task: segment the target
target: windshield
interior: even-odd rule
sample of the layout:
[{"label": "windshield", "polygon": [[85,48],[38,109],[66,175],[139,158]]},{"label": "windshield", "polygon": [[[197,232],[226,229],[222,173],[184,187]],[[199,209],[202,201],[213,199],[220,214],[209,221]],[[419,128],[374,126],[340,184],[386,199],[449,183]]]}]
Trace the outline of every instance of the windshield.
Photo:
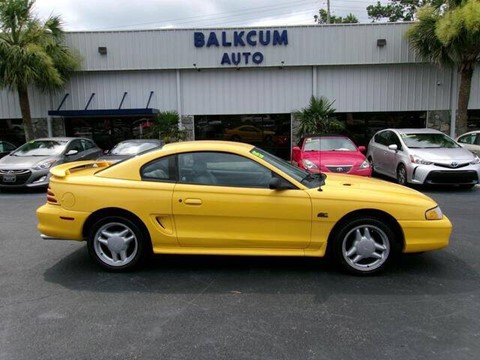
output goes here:
[{"label": "windshield", "polygon": [[311,137],[305,139],[304,152],[314,151],[358,151],[355,145],[350,139],[343,137]]},{"label": "windshield", "polygon": [[61,154],[64,151],[68,141],[48,140],[35,140],[27,143],[23,145],[13,152],[12,155],[21,157],[24,156],[52,156]]},{"label": "windshield", "polygon": [[155,143],[147,142],[149,143],[127,142],[122,142],[118,144],[113,148],[112,149],[110,153],[112,155],[135,155],[148,150],[149,150],[159,146]]},{"label": "windshield", "polygon": [[402,139],[407,147],[412,148],[459,148],[460,146],[452,139],[445,134],[431,133],[412,133],[408,134],[401,134]]},{"label": "windshield", "polygon": [[253,148],[250,152],[254,155],[258,157],[272,165],[296,180],[309,188],[313,188],[318,187],[324,184],[325,177],[323,173],[312,174],[302,169],[295,166],[290,163],[271,154],[261,149],[257,148]]}]

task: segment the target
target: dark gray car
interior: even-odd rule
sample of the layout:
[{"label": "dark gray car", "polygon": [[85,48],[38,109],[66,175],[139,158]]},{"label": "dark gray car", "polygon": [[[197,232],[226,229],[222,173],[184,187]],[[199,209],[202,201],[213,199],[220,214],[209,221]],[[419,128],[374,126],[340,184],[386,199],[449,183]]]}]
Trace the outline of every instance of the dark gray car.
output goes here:
[{"label": "dark gray car", "polygon": [[479,183],[480,175],[480,159],[469,151],[461,146],[454,140],[440,131],[432,129],[385,129],[376,133],[370,141],[368,146],[367,159],[371,162],[374,172],[394,178],[402,185],[411,184],[422,184],[459,185],[466,188],[472,187]]},{"label": "dark gray car", "polygon": [[97,158],[101,154],[101,150],[91,139],[81,138],[55,137],[37,139],[26,143],[8,155],[0,159],[0,189],[25,188],[46,188],[48,185],[50,168],[61,163],[84,160],[92,160]]},{"label": "dark gray car", "polygon": [[164,141],[156,139],[132,139],[123,141],[117,144],[109,151],[108,151],[97,160],[104,160],[115,163],[135,156],[141,153],[155,149],[163,147]]}]

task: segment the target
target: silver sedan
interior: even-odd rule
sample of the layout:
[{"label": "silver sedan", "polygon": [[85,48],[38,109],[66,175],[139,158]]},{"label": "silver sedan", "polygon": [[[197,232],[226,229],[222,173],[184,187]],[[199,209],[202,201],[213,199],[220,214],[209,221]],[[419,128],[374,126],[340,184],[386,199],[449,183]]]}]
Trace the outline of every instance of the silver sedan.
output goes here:
[{"label": "silver sedan", "polygon": [[386,129],[377,132],[369,142],[367,156],[373,167],[374,172],[396,179],[399,184],[440,184],[459,185],[466,188],[472,187],[479,183],[480,175],[480,158],[461,146],[453,139],[441,132],[433,129]]}]

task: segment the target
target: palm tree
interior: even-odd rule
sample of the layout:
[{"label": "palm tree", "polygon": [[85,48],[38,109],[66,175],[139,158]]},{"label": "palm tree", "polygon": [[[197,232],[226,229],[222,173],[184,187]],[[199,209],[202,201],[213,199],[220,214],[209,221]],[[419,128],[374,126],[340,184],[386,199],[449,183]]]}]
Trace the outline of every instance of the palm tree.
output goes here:
[{"label": "palm tree", "polygon": [[80,64],[80,57],[74,54],[63,44],[64,36],[60,18],[56,16],[51,16],[44,22],[36,18],[31,12],[36,0],[0,0],[0,87],[6,87],[17,91],[24,125],[26,140],[28,141],[34,137],[29,100],[28,87],[34,85],[44,92],[61,88],[68,79],[71,72],[78,68]]},{"label": "palm tree", "polygon": [[468,115],[468,104],[470,96],[472,78],[476,64],[480,59],[480,0],[450,0],[445,2],[445,6],[438,8],[428,5],[421,8],[416,14],[418,21],[411,26],[407,33],[412,48],[424,59],[435,64],[446,66],[456,66],[460,76],[460,82],[456,120],[458,133],[462,134],[467,131]]},{"label": "palm tree", "polygon": [[344,124],[332,117],[336,110],[332,106],[334,102],[324,97],[317,98],[312,96],[308,107],[296,112],[296,116],[300,124],[298,135],[300,137],[306,134],[326,134],[339,132],[344,129]]}]

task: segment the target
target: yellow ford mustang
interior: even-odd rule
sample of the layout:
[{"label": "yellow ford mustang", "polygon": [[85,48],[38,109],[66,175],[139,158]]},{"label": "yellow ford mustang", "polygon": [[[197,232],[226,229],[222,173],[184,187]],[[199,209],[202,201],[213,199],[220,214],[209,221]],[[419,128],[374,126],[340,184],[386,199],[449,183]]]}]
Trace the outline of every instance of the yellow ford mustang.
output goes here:
[{"label": "yellow ford mustang", "polygon": [[212,254],[223,255],[332,256],[343,269],[356,274],[369,274],[380,271],[399,253],[421,252],[447,247],[451,231],[451,223],[432,199],[409,188],[375,179],[335,174],[311,174],[251,145],[217,141],[197,141],[171,144],[114,165],[107,162],[85,161],[60,165],[52,169],[46,204],[37,209],[38,228],[44,239],[86,240],[90,255],[101,267],[114,271],[128,270],[140,264],[152,252],[156,254]]}]

